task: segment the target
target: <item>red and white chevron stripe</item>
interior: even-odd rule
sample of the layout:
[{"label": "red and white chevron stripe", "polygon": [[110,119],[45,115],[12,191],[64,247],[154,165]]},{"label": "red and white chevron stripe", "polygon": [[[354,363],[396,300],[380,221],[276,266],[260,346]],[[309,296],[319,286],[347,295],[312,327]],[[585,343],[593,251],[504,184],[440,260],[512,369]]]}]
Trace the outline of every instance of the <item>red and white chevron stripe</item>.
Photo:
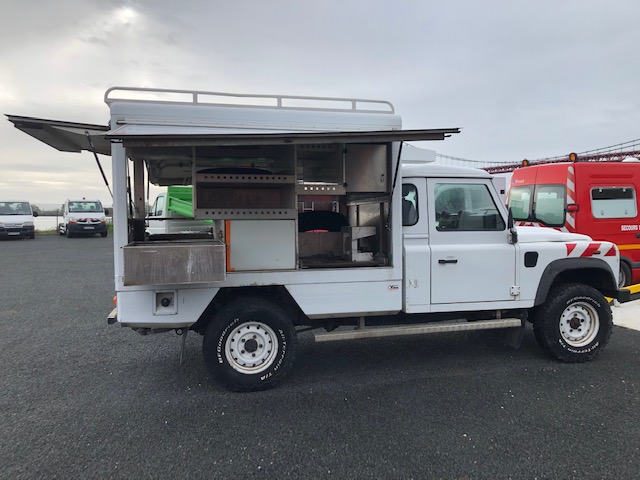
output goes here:
[{"label": "red and white chevron stripe", "polygon": [[[575,189],[575,175],[574,166],[570,165],[567,170],[567,175],[566,188],[567,192],[566,197],[567,204],[574,204],[576,196]],[[575,212],[567,212],[565,220],[566,220],[565,224],[569,230],[567,231],[575,232]]]},{"label": "red and white chevron stripe", "polygon": [[580,242],[582,243],[566,243],[567,253],[567,257],[575,257],[616,256],[617,252],[617,248],[616,245],[609,242],[594,242],[586,243]]}]

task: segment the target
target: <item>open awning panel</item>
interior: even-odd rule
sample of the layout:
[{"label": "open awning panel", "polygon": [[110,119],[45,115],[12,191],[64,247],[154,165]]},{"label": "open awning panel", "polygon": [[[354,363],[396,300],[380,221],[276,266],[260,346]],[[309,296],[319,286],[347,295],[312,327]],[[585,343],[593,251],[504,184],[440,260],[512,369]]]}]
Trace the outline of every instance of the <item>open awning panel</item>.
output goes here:
[{"label": "open awning panel", "polygon": [[60,151],[69,152],[79,152],[83,150],[92,151],[87,135],[91,138],[96,154],[111,155],[111,148],[110,141],[104,135],[111,129],[107,126],[77,123],[11,115],[7,114],[8,120],[13,123],[15,127],[42,142]]},{"label": "open awning panel", "polygon": [[237,130],[231,131],[209,127],[188,126],[167,126],[135,125],[127,124],[110,131],[106,134],[107,138],[121,141],[125,147],[173,147],[196,146],[231,146],[264,145],[320,144],[335,143],[382,143],[398,141],[409,141],[442,140],[455,133],[461,133],[459,128],[407,130],[350,131],[310,132],[287,132],[267,133],[254,130],[242,131]]},{"label": "open awning panel", "polygon": [[[121,141],[124,146],[141,152],[146,150],[150,158],[154,156],[149,150],[153,150],[158,158],[175,155],[181,148],[198,146],[237,147],[253,145],[283,145],[348,143],[381,143],[403,141],[443,140],[453,134],[461,132],[459,128],[408,130],[355,131],[323,132],[266,132],[258,130],[232,130],[200,126],[143,125],[127,124],[111,129],[107,126],[87,124],[12,115],[6,115],[16,128],[60,151],[71,152],[92,151],[89,137],[97,154],[111,155],[111,140]],[[173,155],[165,151],[163,155],[160,150],[168,148],[173,151]]]}]

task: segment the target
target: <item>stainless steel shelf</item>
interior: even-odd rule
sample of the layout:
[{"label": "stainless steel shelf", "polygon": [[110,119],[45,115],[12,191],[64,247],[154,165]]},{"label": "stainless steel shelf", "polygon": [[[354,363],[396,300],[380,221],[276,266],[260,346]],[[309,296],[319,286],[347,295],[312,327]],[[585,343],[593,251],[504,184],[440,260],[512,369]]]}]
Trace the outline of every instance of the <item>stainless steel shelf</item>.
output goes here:
[{"label": "stainless steel shelf", "polygon": [[267,184],[282,185],[293,184],[295,180],[294,175],[271,175],[249,174],[228,174],[216,173],[212,174],[206,173],[198,173],[196,176],[196,183],[201,185],[204,184]]},{"label": "stainless steel shelf", "polygon": [[324,185],[316,184],[301,184],[296,186],[296,193],[299,195],[346,195],[346,188],[342,185],[332,185],[328,184]]},{"label": "stainless steel shelf", "polygon": [[297,209],[282,209],[278,208],[266,209],[203,209],[198,208],[195,212],[195,219],[235,220],[242,219],[296,219],[298,214]]}]

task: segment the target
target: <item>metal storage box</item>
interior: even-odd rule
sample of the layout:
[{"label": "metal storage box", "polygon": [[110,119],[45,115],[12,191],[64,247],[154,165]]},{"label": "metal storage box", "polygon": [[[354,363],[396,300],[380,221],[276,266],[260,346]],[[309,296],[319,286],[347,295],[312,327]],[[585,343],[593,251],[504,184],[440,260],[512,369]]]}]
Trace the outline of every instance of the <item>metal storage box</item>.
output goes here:
[{"label": "metal storage box", "polygon": [[220,241],[201,241],[185,240],[183,241],[133,243],[123,247],[124,255],[124,285],[157,285],[210,283],[224,280],[226,275],[225,252],[225,245]]},{"label": "metal storage box", "polygon": [[379,192],[384,193],[389,191],[389,184],[387,172],[388,158],[387,147],[383,145],[356,144],[348,146],[345,161],[345,167],[347,190],[348,193],[364,192]]}]

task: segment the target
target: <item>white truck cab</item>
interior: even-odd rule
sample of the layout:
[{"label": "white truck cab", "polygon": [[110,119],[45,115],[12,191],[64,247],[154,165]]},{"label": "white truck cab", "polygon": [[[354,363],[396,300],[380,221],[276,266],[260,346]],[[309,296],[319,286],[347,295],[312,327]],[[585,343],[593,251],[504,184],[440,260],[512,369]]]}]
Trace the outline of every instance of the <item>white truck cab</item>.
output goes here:
[{"label": "white truck cab", "polygon": [[[297,351],[297,332],[314,328],[316,341],[354,341],[377,337],[491,329],[501,329],[512,344],[518,346],[528,321],[532,323],[537,341],[554,358],[569,362],[585,362],[603,350],[612,331],[611,311],[604,294],[625,302],[630,292],[618,290],[619,252],[611,242],[594,242],[584,235],[516,228],[488,173],[482,171],[429,164],[401,164],[405,141],[443,140],[460,129],[402,130],[402,122],[390,102],[370,100],[234,94],[115,87],[104,94],[110,109],[110,131],[96,125],[93,142],[112,157],[114,200],[114,263],[117,306],[107,320],[144,334],[172,331],[184,335],[191,330],[203,335],[203,358],[213,377],[231,390],[250,391],[273,387],[288,375]],[[158,186],[191,185],[193,218],[212,222],[211,235],[154,236],[146,234],[146,181]],[[19,129],[56,146],[52,136],[39,137],[38,120],[8,116]],[[78,125],[77,150],[86,149],[86,125]],[[71,124],[60,123],[68,140]]]},{"label": "white truck cab", "polygon": [[0,239],[9,238],[22,238],[35,239],[35,234],[34,217],[38,217],[38,213],[33,211],[29,202],[25,201],[0,201]]},{"label": "white truck cab", "polygon": [[82,236],[92,236],[98,234],[102,237],[107,237],[108,233],[106,218],[107,211],[104,209],[100,200],[83,198],[81,199],[70,199],[66,200],[63,206],[63,216],[62,221],[58,226],[58,234],[64,235],[68,238]]},{"label": "white truck cab", "polygon": [[204,235],[212,235],[212,221],[202,220],[196,220],[193,218],[192,195],[192,186],[169,186],[157,195],[150,209],[146,218],[146,231],[148,235],[172,235],[200,233]]}]

